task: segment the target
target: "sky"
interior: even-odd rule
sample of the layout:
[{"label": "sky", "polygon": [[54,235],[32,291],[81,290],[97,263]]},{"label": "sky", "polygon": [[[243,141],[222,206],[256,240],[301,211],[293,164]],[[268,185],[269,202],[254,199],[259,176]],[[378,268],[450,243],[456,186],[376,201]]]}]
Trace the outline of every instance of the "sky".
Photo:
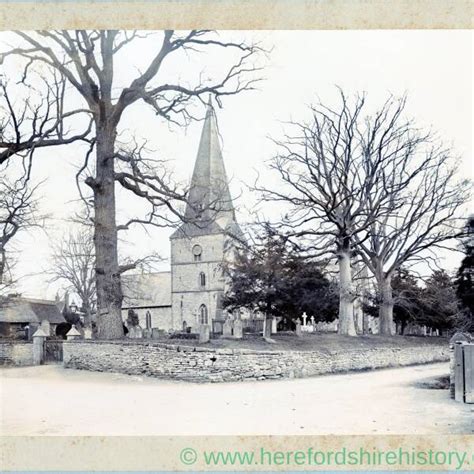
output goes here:
[{"label": "sky", "polygon": [[[285,121],[305,119],[309,105],[319,100],[332,106],[337,103],[337,85],[348,94],[367,92],[369,103],[376,107],[390,95],[408,94],[407,116],[413,117],[418,125],[435,130],[446,144],[452,145],[454,152],[461,157],[461,171],[464,176],[473,178],[473,31],[450,31],[363,31],[242,31],[220,32],[221,36],[261,42],[270,52],[264,61],[263,79],[257,90],[226,98],[217,113],[223,153],[232,195],[236,197],[237,219],[244,224],[253,220],[257,197],[246,189],[257,177],[268,186],[278,185],[264,165],[273,154],[274,146],[270,138],[282,136]],[[43,151],[36,156],[32,181],[42,183],[39,191],[41,211],[50,215],[46,228],[20,233],[14,244],[18,261],[16,271],[20,279],[17,290],[30,297],[53,298],[60,285],[51,282],[47,272],[50,267],[51,244],[73,227],[68,220],[78,208],[78,195],[74,180],[75,171],[83,160],[84,148],[74,145]],[[191,123],[187,128],[172,127],[155,117],[145,104],[137,104],[128,110],[121,125],[123,134],[145,139],[158,158],[168,160],[177,180],[185,183],[189,181],[197,151],[202,122]],[[157,251],[165,260],[157,269],[169,269],[169,236],[173,230],[137,227],[121,236],[121,256],[139,257]],[[117,75],[120,81],[127,84],[144,67],[156,48],[161,32],[130,47],[121,59]],[[198,62],[180,59],[167,64],[163,74],[168,78],[204,73],[212,76],[226,61],[225,54],[213,52],[199,55]],[[133,199],[119,196],[119,215],[133,215],[141,205]],[[460,257],[448,252],[443,263],[448,270],[456,267]],[[0,33],[0,44],[12,41],[11,33]],[[17,72],[11,65],[7,73],[13,77]]]}]

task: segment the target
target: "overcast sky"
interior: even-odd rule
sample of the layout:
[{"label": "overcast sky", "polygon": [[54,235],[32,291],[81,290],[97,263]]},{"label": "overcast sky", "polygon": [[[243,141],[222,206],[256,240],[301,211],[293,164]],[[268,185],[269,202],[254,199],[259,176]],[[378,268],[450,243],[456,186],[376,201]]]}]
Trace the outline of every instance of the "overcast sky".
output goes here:
[{"label": "overcast sky", "polygon": [[[224,158],[233,196],[241,195],[246,183],[254,182],[257,170],[264,181],[270,182],[263,162],[271,157],[273,149],[269,136],[278,137],[284,128],[282,122],[306,117],[308,104],[318,99],[333,106],[337,99],[336,84],[348,93],[367,92],[370,103],[376,106],[391,93],[398,95],[408,92],[407,114],[415,118],[419,125],[433,128],[462,158],[463,175],[472,177],[473,121],[473,32],[467,31],[277,31],[273,32],[234,32],[221,34],[262,41],[267,48],[272,48],[263,74],[266,80],[260,84],[260,90],[225,99],[223,109],[217,111]],[[37,155],[34,172],[34,181],[47,180],[41,187],[41,210],[52,215],[46,232],[38,230],[20,234],[15,244],[19,259],[17,274],[23,276],[18,289],[26,295],[38,297],[54,297],[58,286],[49,283],[45,272],[49,265],[51,240],[60,236],[72,225],[65,220],[77,209],[77,192],[74,182],[75,169],[83,158],[83,151],[76,146],[52,149]],[[128,112],[122,125],[129,133],[148,140],[149,146],[156,150],[159,157],[172,160],[170,164],[179,180],[189,181],[196,155],[202,123],[193,123],[185,130],[176,128],[170,129],[150,112],[145,105],[139,104]],[[169,257],[169,230],[150,228],[148,233],[139,227],[128,232],[122,245],[122,254],[138,256],[157,251],[164,257]],[[156,46],[156,38],[151,38],[134,47],[129,48],[122,72],[125,81],[137,74],[135,69],[145,62]],[[176,63],[170,65],[167,73],[180,76],[202,70],[204,65],[211,71],[224,60],[221,54],[200,56],[201,65]],[[238,218],[244,223],[252,219],[247,210],[256,198],[247,192],[238,199]],[[136,202],[121,200],[121,210],[128,214],[135,211]],[[445,263],[446,268],[453,268],[459,261],[458,257],[450,256]],[[161,268],[166,270],[170,262],[164,262]]]}]

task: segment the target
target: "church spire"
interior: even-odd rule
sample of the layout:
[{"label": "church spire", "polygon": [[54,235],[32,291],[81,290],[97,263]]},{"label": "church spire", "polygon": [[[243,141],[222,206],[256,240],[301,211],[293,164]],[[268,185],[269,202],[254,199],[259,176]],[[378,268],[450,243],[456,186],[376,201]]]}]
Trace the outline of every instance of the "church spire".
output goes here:
[{"label": "church spire", "polygon": [[205,119],[201,135],[197,156],[191,181],[187,207],[185,213],[186,219],[214,222],[223,228],[236,219],[230,193],[220,145],[215,111],[209,95],[209,100]]}]

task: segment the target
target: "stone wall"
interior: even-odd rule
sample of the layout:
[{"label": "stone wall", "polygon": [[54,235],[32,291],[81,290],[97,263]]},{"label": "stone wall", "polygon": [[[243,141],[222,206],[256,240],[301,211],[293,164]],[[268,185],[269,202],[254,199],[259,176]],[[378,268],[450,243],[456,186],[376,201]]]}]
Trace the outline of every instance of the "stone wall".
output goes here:
[{"label": "stone wall", "polygon": [[33,358],[33,343],[24,341],[0,341],[0,365],[10,365],[23,366],[34,365]]},{"label": "stone wall", "polygon": [[163,378],[199,382],[217,382],[304,377],[324,374],[436,362],[449,360],[449,347],[444,343],[398,348],[381,348],[362,351],[352,351],[328,353],[313,351],[267,351],[219,349],[185,346],[176,346],[159,343],[145,342],[133,342],[72,341],[64,343],[64,367],[88,370],[114,372],[136,375],[140,374]]}]

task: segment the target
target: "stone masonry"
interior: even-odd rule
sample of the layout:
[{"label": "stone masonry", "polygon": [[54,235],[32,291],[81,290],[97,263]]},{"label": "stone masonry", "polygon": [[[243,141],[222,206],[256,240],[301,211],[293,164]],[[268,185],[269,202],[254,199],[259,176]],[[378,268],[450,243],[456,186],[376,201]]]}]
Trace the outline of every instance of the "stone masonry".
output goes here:
[{"label": "stone masonry", "polygon": [[34,365],[33,352],[33,342],[13,341],[0,341],[0,365],[10,365],[25,366]]},{"label": "stone masonry", "polygon": [[[171,252],[172,270],[172,329],[181,329],[184,321],[197,332],[199,327],[199,309],[202,304],[206,306],[208,313],[208,325],[215,318],[218,312],[218,296],[224,292],[224,279],[222,275],[222,266],[224,251],[224,244],[225,236],[222,234],[197,236],[172,240]],[[192,250],[198,244],[202,249],[202,260],[194,262]],[[205,285],[201,285],[200,277],[201,273],[205,275]]]},{"label": "stone masonry", "polygon": [[69,341],[64,343],[64,367],[95,371],[114,372],[135,375],[141,374],[160,378],[199,382],[220,382],[305,377],[333,373],[375,369],[445,361],[449,361],[449,349],[446,344],[397,348],[381,348],[365,351],[346,351],[327,353],[312,351],[266,351],[222,349],[215,349],[148,342],[107,342]]}]

